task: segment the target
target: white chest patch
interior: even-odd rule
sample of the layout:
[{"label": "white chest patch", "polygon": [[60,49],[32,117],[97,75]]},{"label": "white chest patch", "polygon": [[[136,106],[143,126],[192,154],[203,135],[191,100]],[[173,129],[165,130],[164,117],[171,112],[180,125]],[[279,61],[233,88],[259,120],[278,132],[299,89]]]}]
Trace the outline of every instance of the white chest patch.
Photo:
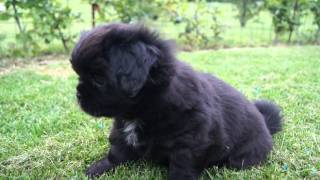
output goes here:
[{"label": "white chest patch", "polygon": [[134,122],[129,122],[125,124],[125,126],[123,130],[123,132],[125,135],[125,139],[128,145],[130,145],[136,147],[138,144],[138,136],[136,130],[138,125],[137,122],[133,121]]}]

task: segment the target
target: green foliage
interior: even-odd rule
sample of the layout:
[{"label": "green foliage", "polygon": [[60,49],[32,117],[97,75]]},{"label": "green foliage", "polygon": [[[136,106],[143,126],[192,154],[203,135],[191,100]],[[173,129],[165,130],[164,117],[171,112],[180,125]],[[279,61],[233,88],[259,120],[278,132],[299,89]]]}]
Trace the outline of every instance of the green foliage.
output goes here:
[{"label": "green foliage", "polygon": [[273,17],[273,21],[274,29],[276,35],[275,40],[276,44],[279,40],[279,35],[281,35],[285,33],[286,32],[290,32],[289,38],[288,41],[290,41],[291,35],[294,30],[301,25],[300,18],[305,15],[306,10],[308,10],[307,2],[309,1],[305,0],[266,0],[266,6],[270,13],[271,13]]},{"label": "green foliage", "polygon": [[68,43],[75,37],[65,32],[71,25],[73,20],[77,19],[79,16],[72,13],[70,7],[62,7],[59,1],[52,1],[34,0],[30,0],[28,5],[30,10],[28,15],[31,17],[34,29],[31,30],[31,32],[42,38],[43,38],[44,42],[48,44],[57,39],[61,41],[67,53],[69,50]]},{"label": "green foliage", "polygon": [[101,19],[104,20],[110,20],[108,21],[120,20],[121,22],[128,23],[134,21],[140,21],[146,19],[157,19],[162,9],[162,1],[160,0],[155,1],[153,0],[139,0],[137,1],[131,0],[82,0],[88,2],[91,4],[97,4],[98,6],[98,11]]},{"label": "green foliage", "polygon": [[259,14],[259,13],[263,8],[263,4],[264,4],[263,0],[239,0],[234,2],[236,5],[238,9],[239,13],[238,17],[241,25],[241,27],[245,27],[247,21]]},{"label": "green foliage", "polygon": [[318,42],[319,44],[320,42],[320,0],[312,0],[310,4],[311,10],[314,15],[314,24],[316,24],[318,29],[317,30],[316,35],[315,33],[315,38]]},{"label": "green foliage", "polygon": [[[127,0],[51,0],[0,0],[6,7],[6,11],[0,13],[1,39],[0,57],[31,55],[68,51],[73,43],[75,33],[79,35],[80,31],[90,28],[89,22],[92,22],[91,7],[99,14],[95,20],[95,24],[117,21],[127,22],[142,21],[165,33],[168,37],[176,39],[182,48],[189,49],[220,47],[232,47],[270,45],[275,34],[275,42],[289,41],[303,43],[320,43],[320,29],[319,0],[221,0],[217,1],[207,0],[143,0],[139,1]],[[80,17],[74,13],[81,13],[83,21],[76,21]],[[242,25],[247,27],[240,28],[238,18]],[[314,25],[310,22],[313,17]]]},{"label": "green foliage", "polygon": [[220,35],[223,30],[221,21],[219,17],[222,13],[217,6],[213,6],[205,1],[199,0],[192,3],[188,3],[181,1],[167,1],[165,6],[167,11],[170,16],[170,20],[175,24],[184,24],[184,31],[180,33],[178,37],[181,38],[184,43],[189,45],[189,48],[204,48],[208,46],[210,40],[218,40],[222,38]]},{"label": "green foliage", "polygon": [[[9,53],[11,51],[12,54],[16,54],[19,56],[27,55],[31,54],[35,54],[39,47],[37,42],[36,44],[36,40],[32,37],[35,36],[27,31],[26,26],[22,20],[23,19],[27,17],[28,12],[27,10],[29,1],[19,0],[5,0],[5,6],[7,10],[6,12],[0,13],[0,16],[2,20],[9,20],[10,18],[14,18],[16,24],[19,30],[19,32],[16,36],[17,43],[16,45],[10,44],[11,48],[8,49]],[[23,51],[18,50],[23,48]]]},{"label": "green foliage", "polygon": [[[203,46],[207,45],[208,41],[208,37],[205,33],[203,28],[200,28],[202,24],[201,18],[206,12],[204,8],[203,9],[204,3],[198,2],[193,4],[187,3],[177,3],[175,7],[171,9],[173,14],[172,18],[176,24],[183,23],[185,24],[185,28],[183,32],[179,34],[179,37],[184,39],[182,41],[187,42],[191,45],[192,44],[196,45]],[[193,9],[194,10],[192,14],[185,14],[190,5]]]},{"label": "green foliage", "polygon": [[20,33],[23,33],[24,32],[24,28],[21,24],[20,19],[22,18],[23,14],[20,10],[22,10],[24,8],[25,4],[23,1],[15,0],[5,0],[5,5],[6,9],[8,9],[12,8],[12,11],[8,11],[1,13],[0,14],[0,19],[3,20],[7,20],[11,18],[12,17],[14,18],[16,22],[19,29]]},{"label": "green foliage", "polygon": [[129,22],[142,20],[148,18],[157,19],[158,17],[159,10],[161,9],[161,1],[147,0],[131,1],[133,0],[120,0],[122,1],[116,0],[112,1],[112,0],[111,1],[107,1],[107,6],[111,6],[116,13],[117,17],[123,22]]},{"label": "green foliage", "polygon": [[[70,7],[63,7],[58,0],[45,1],[41,0],[5,0],[5,4],[7,11],[3,13],[1,13],[0,17],[3,19],[7,19],[14,18],[17,25],[19,29],[19,34],[16,35],[17,42],[22,45],[23,49],[22,54],[36,54],[39,49],[40,44],[44,42],[44,43],[48,44],[56,40],[60,40],[66,52],[69,52],[68,43],[72,42],[73,36],[67,32],[67,30],[75,19],[79,18],[79,16],[72,13]],[[25,21],[31,21],[32,25],[27,27]]]}]

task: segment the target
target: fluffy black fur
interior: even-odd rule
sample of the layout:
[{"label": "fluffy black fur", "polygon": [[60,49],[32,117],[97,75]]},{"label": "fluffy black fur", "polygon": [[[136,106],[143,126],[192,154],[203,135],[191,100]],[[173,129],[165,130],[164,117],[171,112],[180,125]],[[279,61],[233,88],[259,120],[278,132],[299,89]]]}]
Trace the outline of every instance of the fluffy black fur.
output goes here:
[{"label": "fluffy black fur", "polygon": [[100,175],[127,161],[143,159],[165,165],[169,168],[168,179],[179,180],[197,179],[204,168],[215,165],[241,169],[260,164],[265,160],[272,147],[272,135],[281,129],[281,121],[280,110],[275,104],[265,101],[250,102],[237,90],[214,76],[196,71],[186,64],[176,59],[172,44],[168,41],[160,39],[157,34],[140,25],[112,24],[98,27],[82,35],[73,51],[71,62],[73,68],[79,76],[79,83],[77,87],[77,96],[80,105],[85,112],[97,117],[105,116],[114,118],[112,130],[109,138],[111,145],[109,152],[104,158],[96,162],[87,169],[86,174],[91,177]]}]

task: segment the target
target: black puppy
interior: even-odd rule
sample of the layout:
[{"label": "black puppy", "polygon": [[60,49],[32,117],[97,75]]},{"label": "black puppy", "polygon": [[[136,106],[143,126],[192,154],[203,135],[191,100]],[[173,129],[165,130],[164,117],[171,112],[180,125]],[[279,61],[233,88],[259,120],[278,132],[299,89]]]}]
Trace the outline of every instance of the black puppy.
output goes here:
[{"label": "black puppy", "polygon": [[281,129],[281,122],[280,109],[272,103],[265,101],[250,102],[238,91],[212,75],[194,71],[191,67],[176,59],[172,45],[167,41],[160,39],[157,34],[140,25],[112,24],[98,27],[82,35],[73,51],[71,62],[73,68],[79,76],[79,83],[77,87],[77,97],[80,105],[85,112],[97,117],[114,117],[113,127],[109,139],[111,143],[111,147],[107,156],[96,162],[87,169],[86,174],[91,177],[100,175],[127,161],[142,159],[148,160],[165,165],[169,168],[168,178],[172,180],[180,180],[197,179],[204,168],[215,165],[240,169],[263,163],[272,148],[272,135]]}]

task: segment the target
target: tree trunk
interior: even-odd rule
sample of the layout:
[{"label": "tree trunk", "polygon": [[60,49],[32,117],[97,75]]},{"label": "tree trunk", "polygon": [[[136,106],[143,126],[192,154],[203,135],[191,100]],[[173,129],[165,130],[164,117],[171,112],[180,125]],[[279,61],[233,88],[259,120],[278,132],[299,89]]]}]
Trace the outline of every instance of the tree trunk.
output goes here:
[{"label": "tree trunk", "polygon": [[275,33],[275,37],[273,43],[274,45],[278,45],[280,41],[279,40],[279,33]]},{"label": "tree trunk", "polygon": [[248,0],[243,0],[241,1],[242,5],[242,11],[240,17],[240,23],[241,27],[245,27],[246,23],[247,9]]},{"label": "tree trunk", "polygon": [[18,27],[18,28],[21,34],[22,33],[24,32],[24,31],[21,25],[19,16],[18,15],[18,11],[16,7],[16,3],[18,3],[14,0],[12,3],[12,4],[14,11],[14,18]]},{"label": "tree trunk", "polygon": [[318,28],[315,36],[316,38],[316,43],[320,45],[320,28]]},{"label": "tree trunk", "polygon": [[290,30],[289,35],[288,42],[286,43],[290,43],[291,42],[292,34],[294,29],[295,23],[295,18],[298,8],[298,0],[295,0],[295,2],[293,10],[292,22],[289,24],[289,32]]},{"label": "tree trunk", "polygon": [[60,28],[58,26],[58,30],[60,38],[64,47],[66,53],[70,52],[69,51],[69,49],[67,45],[67,41],[64,36]]},{"label": "tree trunk", "polygon": [[96,24],[95,17],[95,13],[98,8],[98,4],[94,3],[92,5],[91,3],[91,8],[92,22],[92,28],[94,28]]}]

